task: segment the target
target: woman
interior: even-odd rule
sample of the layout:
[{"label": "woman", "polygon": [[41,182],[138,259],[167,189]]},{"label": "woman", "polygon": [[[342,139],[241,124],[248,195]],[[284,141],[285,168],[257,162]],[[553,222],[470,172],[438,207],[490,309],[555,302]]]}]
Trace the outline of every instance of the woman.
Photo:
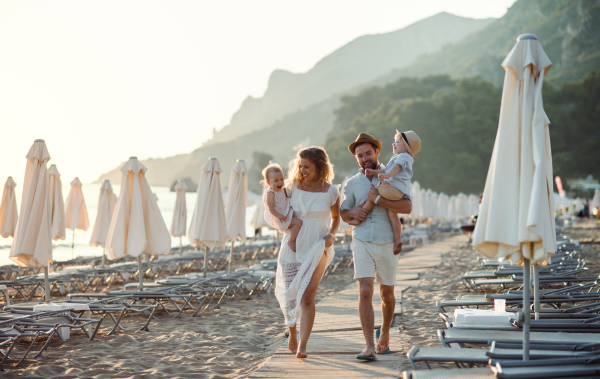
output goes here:
[{"label": "woman", "polygon": [[[289,230],[285,233],[281,245],[278,260],[275,294],[279,302],[285,318],[285,323],[289,328],[289,350],[299,358],[307,358],[306,346],[314,323],[315,313],[315,296],[320,281],[328,264],[332,261],[334,254],[333,246],[334,238],[340,223],[340,204],[339,187],[330,184],[334,176],[333,168],[324,149],[320,147],[309,147],[299,151],[296,158],[290,162],[288,177],[288,193],[291,192],[291,203],[294,210],[294,215],[304,222],[296,239],[296,252],[292,251],[287,242],[290,236]],[[300,340],[297,339],[297,322],[298,318],[300,323]],[[326,225],[330,216],[330,226]]]}]

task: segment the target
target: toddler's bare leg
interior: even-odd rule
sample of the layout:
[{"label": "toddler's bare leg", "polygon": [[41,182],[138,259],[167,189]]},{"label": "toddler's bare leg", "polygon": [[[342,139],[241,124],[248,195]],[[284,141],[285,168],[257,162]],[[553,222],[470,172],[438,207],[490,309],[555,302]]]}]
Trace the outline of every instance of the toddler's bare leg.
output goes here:
[{"label": "toddler's bare leg", "polygon": [[288,244],[293,252],[296,252],[296,239],[302,226],[303,222],[299,219],[294,216],[293,215],[290,225],[291,232],[290,233],[290,238],[288,242]]},{"label": "toddler's bare leg", "polygon": [[388,215],[391,222],[394,235],[394,254],[396,255],[400,253],[402,248],[401,231],[402,226],[400,221],[396,213],[388,209]]}]

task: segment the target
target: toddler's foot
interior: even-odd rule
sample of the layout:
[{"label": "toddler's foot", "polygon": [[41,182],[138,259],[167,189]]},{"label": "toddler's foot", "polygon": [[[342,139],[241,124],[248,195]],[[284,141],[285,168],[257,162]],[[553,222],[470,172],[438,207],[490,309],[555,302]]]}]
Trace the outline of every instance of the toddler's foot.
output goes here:
[{"label": "toddler's foot", "polygon": [[394,255],[396,255],[400,253],[402,249],[403,243],[400,237],[394,241],[394,247],[393,252],[394,250]]},{"label": "toddler's foot", "polygon": [[296,253],[296,243],[295,241],[291,242],[293,241],[288,241],[288,245],[294,253],[295,251]]},{"label": "toddler's foot", "polygon": [[353,219],[347,223],[350,225],[355,226],[361,225],[360,224],[361,222],[359,220]]}]

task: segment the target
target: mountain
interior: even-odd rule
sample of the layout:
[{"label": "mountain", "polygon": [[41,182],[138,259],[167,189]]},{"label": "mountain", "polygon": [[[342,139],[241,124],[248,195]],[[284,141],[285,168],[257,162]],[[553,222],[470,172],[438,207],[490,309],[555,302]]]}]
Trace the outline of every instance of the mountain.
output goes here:
[{"label": "mountain", "polygon": [[498,89],[503,85],[504,73],[501,63],[514,45],[518,36],[524,33],[535,33],[554,65],[545,79],[559,85],[567,81],[579,81],[588,73],[600,67],[600,0],[519,0],[510,7],[505,15],[488,26],[456,43],[445,46],[437,52],[423,56],[405,68],[396,70],[373,81],[372,85],[383,85],[394,81],[401,77],[422,77],[430,75],[445,74],[455,78],[470,77],[479,75],[484,79],[492,82]]},{"label": "mountain", "polygon": [[240,108],[232,117],[229,125],[216,132],[210,144],[231,140],[240,135],[249,133],[270,126],[278,119],[287,114],[324,100],[337,93],[341,93],[349,89],[388,73],[392,70],[404,67],[412,63],[421,55],[437,51],[445,45],[458,41],[468,35],[489,25],[495,19],[472,19],[457,16],[444,12],[420,21],[402,29],[388,33],[361,36],[335,51],[321,60],[308,72],[298,74],[283,70],[275,70],[270,76],[267,89],[262,98],[247,97]]},{"label": "mountain", "polygon": [[[394,32],[359,37],[321,60],[306,74],[295,74],[282,70],[275,70],[270,78],[268,87],[262,99],[247,98],[232,118],[231,123],[216,133],[213,139],[191,153],[178,155],[173,157],[141,160],[148,168],[147,177],[151,185],[170,186],[176,178],[189,177],[197,181],[202,166],[209,157],[217,156],[226,173],[238,157],[250,161],[254,151],[263,151],[273,155],[276,160],[285,164],[298,148],[310,145],[323,145],[333,126],[334,111],[340,103],[340,95],[360,85],[389,72],[393,69],[407,66],[422,54],[432,52],[451,42],[456,42],[465,36],[490,24],[494,19],[477,20],[441,13]],[[122,179],[117,168],[100,176],[96,182],[101,183],[105,178],[117,183]],[[228,183],[228,177],[224,176],[221,183]]]}]

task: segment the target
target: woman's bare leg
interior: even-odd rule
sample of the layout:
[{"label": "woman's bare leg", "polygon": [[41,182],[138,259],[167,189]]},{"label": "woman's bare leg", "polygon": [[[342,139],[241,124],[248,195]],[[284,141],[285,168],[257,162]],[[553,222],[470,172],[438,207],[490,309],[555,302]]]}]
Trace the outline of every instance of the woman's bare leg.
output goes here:
[{"label": "woman's bare leg", "polygon": [[297,329],[296,325],[289,327],[288,348],[292,353],[296,353],[297,351],[298,346],[297,335]]},{"label": "woman's bare leg", "polygon": [[301,300],[301,308],[300,331],[300,339],[296,356],[299,358],[306,358],[307,356],[306,352],[307,344],[310,335],[313,327],[315,315],[315,298],[318,286],[326,267],[327,257],[325,253],[323,253],[322,257],[313,274],[306,290],[305,291]]}]

